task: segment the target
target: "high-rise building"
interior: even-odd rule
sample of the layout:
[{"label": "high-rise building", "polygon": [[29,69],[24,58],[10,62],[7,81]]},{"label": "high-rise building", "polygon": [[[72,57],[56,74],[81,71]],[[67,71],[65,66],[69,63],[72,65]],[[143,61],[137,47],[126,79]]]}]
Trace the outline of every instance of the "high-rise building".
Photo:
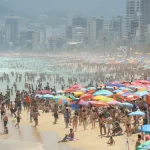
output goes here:
[{"label": "high-rise building", "polygon": [[88,39],[88,43],[91,45],[95,45],[96,43],[96,19],[91,19],[93,20],[89,20],[87,26]]},{"label": "high-rise building", "polygon": [[15,45],[15,43],[18,37],[18,17],[14,16],[8,16],[10,17],[6,17],[5,22],[5,31],[6,37],[5,35],[6,39],[6,45],[7,45],[11,43],[14,45]]},{"label": "high-rise building", "polygon": [[80,27],[75,27],[74,29],[73,27],[72,34],[72,41],[77,42],[83,42],[86,32],[86,28]]},{"label": "high-rise building", "polygon": [[51,26],[47,26],[45,30],[45,35],[46,39],[51,38],[53,34],[52,33],[52,27]]},{"label": "high-rise building", "polygon": [[3,48],[5,43],[4,42],[5,30],[3,26],[1,26],[0,29],[0,49],[2,49]]},{"label": "high-rise building", "polygon": [[145,30],[148,24],[150,24],[150,0],[127,0],[126,5],[126,23],[127,35],[129,40],[138,39],[138,40],[143,42],[144,40],[145,42],[145,37],[146,33],[144,32],[147,30]]},{"label": "high-rise building", "polygon": [[102,30],[104,25],[104,21],[103,17],[99,18],[96,18],[96,39],[99,39],[99,34],[101,30]]},{"label": "high-rise building", "polygon": [[78,27],[87,28],[87,19],[85,18],[79,17],[75,17],[77,18],[73,18],[72,23],[73,28],[74,27]]},{"label": "high-rise building", "polygon": [[68,39],[72,39],[72,26],[67,26],[66,29],[66,38]]},{"label": "high-rise building", "polygon": [[110,23],[110,27],[112,31],[116,32],[117,38],[120,38],[120,40],[123,36],[123,29],[124,31],[123,27],[124,29],[123,22],[123,17],[121,16],[116,16],[118,17],[113,17]]}]

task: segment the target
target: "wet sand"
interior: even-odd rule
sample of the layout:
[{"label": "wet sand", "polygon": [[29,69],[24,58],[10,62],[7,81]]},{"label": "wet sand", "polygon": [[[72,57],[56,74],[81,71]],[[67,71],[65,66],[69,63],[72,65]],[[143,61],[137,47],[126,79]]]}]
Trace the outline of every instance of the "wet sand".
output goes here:
[{"label": "wet sand", "polygon": [[[59,139],[57,133],[52,131],[41,131],[31,126],[25,125],[22,124],[20,128],[20,129],[15,128],[14,124],[16,123],[15,119],[13,119],[9,121],[8,129],[9,127],[9,134],[7,135],[1,134],[0,137],[0,149],[3,150],[51,150],[49,149],[56,150],[79,150],[75,148],[74,149],[70,148],[67,144],[59,144],[57,143]],[[0,123],[1,133],[3,133],[3,125],[4,124]]]}]

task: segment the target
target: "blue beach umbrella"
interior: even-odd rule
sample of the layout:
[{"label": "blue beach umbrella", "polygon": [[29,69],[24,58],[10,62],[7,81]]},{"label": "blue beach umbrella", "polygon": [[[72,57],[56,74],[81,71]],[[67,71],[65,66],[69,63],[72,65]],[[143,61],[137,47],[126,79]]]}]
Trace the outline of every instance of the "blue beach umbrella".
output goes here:
[{"label": "blue beach umbrella", "polygon": [[96,90],[96,88],[94,87],[88,87],[87,90]]},{"label": "blue beach umbrella", "polygon": [[119,87],[127,87],[125,85],[118,83],[110,84],[112,83],[108,83],[105,85],[110,86],[116,87],[114,86]]},{"label": "blue beach umbrella", "polygon": [[121,87],[118,89],[123,90],[133,91],[129,88],[125,87]]},{"label": "blue beach umbrella", "polygon": [[134,95],[141,96],[139,97],[145,96],[150,93],[146,91],[137,91],[139,92],[135,92]]},{"label": "blue beach umbrella", "polygon": [[43,98],[43,95],[37,94],[36,93],[35,97],[42,98]]},{"label": "blue beach umbrella", "polygon": [[150,131],[150,124],[146,124],[148,125],[143,125],[143,126],[138,128],[138,131],[148,133],[149,135]]},{"label": "blue beach umbrella", "polygon": [[131,116],[144,116],[146,114],[144,112],[138,111],[134,111],[136,112],[132,112],[128,115]]},{"label": "blue beach umbrella", "polygon": [[48,94],[44,94],[43,97],[44,98],[53,98],[53,95]]},{"label": "blue beach umbrella", "polygon": [[129,103],[126,102],[124,103],[117,104],[120,106],[131,108],[133,108],[133,105]]},{"label": "blue beach umbrella", "polygon": [[104,96],[108,96],[113,95],[113,93],[107,90],[100,90],[96,92],[92,95],[96,96],[100,95]]},{"label": "blue beach umbrella", "polygon": [[121,90],[114,90],[113,93],[121,93],[123,91]]}]

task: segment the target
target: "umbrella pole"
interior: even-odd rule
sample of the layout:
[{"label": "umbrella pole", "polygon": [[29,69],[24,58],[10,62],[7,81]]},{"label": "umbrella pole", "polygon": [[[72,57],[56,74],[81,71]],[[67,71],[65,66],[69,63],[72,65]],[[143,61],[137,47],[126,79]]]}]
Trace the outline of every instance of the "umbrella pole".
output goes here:
[{"label": "umbrella pole", "polygon": [[149,116],[149,109],[147,104],[147,123],[149,124],[150,123]]},{"label": "umbrella pole", "polygon": [[127,138],[127,142],[128,150],[130,150],[128,137]]}]

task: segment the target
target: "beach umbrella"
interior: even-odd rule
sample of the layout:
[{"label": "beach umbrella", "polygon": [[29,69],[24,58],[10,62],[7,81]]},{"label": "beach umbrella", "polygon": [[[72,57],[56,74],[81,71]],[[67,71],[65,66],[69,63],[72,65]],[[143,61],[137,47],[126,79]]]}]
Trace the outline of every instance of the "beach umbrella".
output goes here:
[{"label": "beach umbrella", "polygon": [[121,90],[115,90],[112,92],[117,94],[120,93],[125,93]]},{"label": "beach umbrella", "polygon": [[83,100],[78,103],[83,106],[88,106],[89,104],[89,102],[87,101],[83,101]]},{"label": "beach umbrella", "polygon": [[141,96],[139,97],[145,96],[150,93],[146,92],[148,91],[137,91],[139,92],[135,92],[134,95]]},{"label": "beach umbrella", "polygon": [[125,96],[127,97],[123,100],[127,101],[130,101],[139,99],[141,97],[131,94],[133,95]]},{"label": "beach umbrella", "polygon": [[74,92],[74,95],[77,97],[85,94],[81,91],[82,92]]},{"label": "beach umbrella", "polygon": [[150,141],[149,140],[145,142],[144,142],[140,145],[138,146],[136,150],[149,150],[150,148]]},{"label": "beach umbrella", "polygon": [[138,131],[148,133],[146,134],[150,134],[150,124],[145,124],[147,125],[143,125],[143,126],[138,128]]},{"label": "beach umbrella", "polygon": [[132,91],[130,88],[126,87],[121,87],[118,89],[123,90]]},{"label": "beach umbrella", "polygon": [[77,99],[76,98],[76,97],[72,95],[68,95],[67,97],[73,100]]},{"label": "beach umbrella", "polygon": [[132,112],[128,115],[131,116],[144,116],[146,114],[144,112],[140,111],[134,111],[136,112]]},{"label": "beach umbrella", "polygon": [[63,96],[59,95],[55,96],[54,95],[52,99],[55,100],[55,101],[60,99],[61,98],[65,98]]},{"label": "beach umbrella", "polygon": [[58,104],[62,104],[60,105],[65,104],[70,102],[70,99],[68,98],[62,98],[58,100]]},{"label": "beach umbrella", "polygon": [[134,82],[138,82],[144,84],[150,84],[150,82],[146,80],[137,80]]},{"label": "beach umbrella", "polygon": [[93,95],[91,94],[85,94],[81,96],[80,99],[86,100],[93,99]]},{"label": "beach umbrella", "polygon": [[88,87],[87,90],[96,90],[96,88],[94,87]]},{"label": "beach umbrella", "polygon": [[120,95],[124,96],[122,97],[127,97],[132,95],[134,94],[130,92],[126,92]]},{"label": "beach umbrella", "polygon": [[52,94],[50,91],[46,90],[39,90],[41,91],[36,91],[36,94],[44,95],[45,94]]},{"label": "beach umbrella", "polygon": [[125,102],[126,103],[120,103],[119,106],[128,107],[129,108],[133,108],[133,105],[129,103]]},{"label": "beach umbrella", "polygon": [[93,104],[96,106],[101,107],[105,106],[109,106],[107,103],[103,102],[97,102]]},{"label": "beach umbrella", "polygon": [[35,97],[42,98],[43,98],[43,95],[37,94],[36,93]]},{"label": "beach umbrella", "polygon": [[113,101],[107,102],[107,104],[112,105],[116,105],[121,103],[115,100],[111,100]]},{"label": "beach umbrella", "polygon": [[104,96],[96,96],[92,99],[94,100],[104,102],[109,102],[113,100],[114,100],[114,99]]},{"label": "beach umbrella", "polygon": [[107,90],[99,90],[92,95],[96,96],[100,95],[104,96],[108,96],[113,95],[113,93]]},{"label": "beach umbrella", "polygon": [[70,87],[72,89],[79,89],[83,88],[83,86],[79,84],[76,84]]},{"label": "beach umbrella", "polygon": [[53,98],[54,96],[49,94],[45,94],[44,93],[43,98]]},{"label": "beach umbrella", "polygon": [[84,92],[89,91],[85,88],[81,88],[80,90]]},{"label": "beach umbrella", "polygon": [[89,90],[88,93],[90,94],[92,94],[96,91],[94,90]]},{"label": "beach umbrella", "polygon": [[75,89],[71,89],[71,88],[64,91],[67,93],[71,93],[77,91]]},{"label": "beach umbrella", "polygon": [[125,85],[118,83],[110,84],[112,83],[108,83],[105,85],[109,86],[118,87],[127,87]]}]

